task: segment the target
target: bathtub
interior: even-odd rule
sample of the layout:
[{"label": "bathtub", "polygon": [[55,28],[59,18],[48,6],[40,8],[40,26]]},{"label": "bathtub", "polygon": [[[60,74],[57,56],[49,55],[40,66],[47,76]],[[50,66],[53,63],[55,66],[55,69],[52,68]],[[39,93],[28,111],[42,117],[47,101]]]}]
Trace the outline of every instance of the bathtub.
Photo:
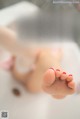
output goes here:
[{"label": "bathtub", "polygon": [[[61,100],[57,100],[45,93],[35,94],[31,94],[24,89],[22,85],[17,82],[11,75],[9,71],[2,70],[0,67],[0,119],[1,117],[1,112],[6,111],[7,111],[9,115],[9,119],[79,119],[80,117],[80,96],[79,94],[75,94],[67,97]],[[80,50],[75,42],[67,42],[67,40],[64,41],[66,42],[53,42],[53,45],[56,47],[62,47],[63,51],[63,56],[61,64],[61,67],[66,71],[71,74],[73,74],[75,82],[77,83],[80,79]],[[21,11],[21,15],[24,12],[28,13],[33,11],[33,5],[32,7],[29,3],[21,2],[20,4],[13,6],[12,6],[7,9],[1,10],[0,13],[0,24],[6,26],[4,25],[8,25],[9,23],[14,21],[19,14],[20,13],[19,8]],[[16,88],[20,91],[20,96],[15,96],[12,91],[15,87]],[[35,11],[36,10],[39,8],[35,7]],[[25,12],[24,8],[27,8]],[[14,14],[11,13],[13,12]]]},{"label": "bathtub", "polygon": [[[45,93],[35,94],[31,94],[24,89],[24,87],[15,80],[14,79],[11,75],[9,71],[7,71],[0,69],[0,112],[4,111],[4,110],[8,112],[9,116],[10,119],[23,119],[21,118],[28,119],[79,119],[80,117],[80,96],[79,94],[75,94],[67,97],[61,100],[58,100],[53,98],[47,94]],[[56,42],[58,43],[53,43],[55,47],[62,47],[63,51],[63,56],[62,60],[61,65],[62,68],[69,73],[73,74],[75,82],[77,83],[80,79],[80,51],[76,43],[72,42],[66,42],[60,43]],[[16,88],[20,91],[20,96],[15,96],[12,91],[15,87]]]}]

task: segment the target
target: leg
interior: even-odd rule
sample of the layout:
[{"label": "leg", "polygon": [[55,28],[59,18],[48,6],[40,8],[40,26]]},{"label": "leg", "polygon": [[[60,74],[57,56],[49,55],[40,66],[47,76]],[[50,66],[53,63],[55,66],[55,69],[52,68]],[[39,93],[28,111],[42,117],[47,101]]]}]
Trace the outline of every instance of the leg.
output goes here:
[{"label": "leg", "polygon": [[63,72],[59,70],[60,69],[55,70],[52,68],[51,68],[45,73],[43,81],[43,90],[53,96],[53,97],[58,99],[63,98],[68,95],[70,95],[74,93],[75,91],[75,82],[74,84],[72,75],[69,75],[65,73],[67,72]]},{"label": "leg", "polygon": [[23,46],[18,42],[17,38],[17,34],[12,30],[6,27],[4,27],[0,26],[0,45],[10,52],[11,54],[15,56],[19,55],[22,56],[20,55],[29,56],[35,55],[33,53],[33,49],[31,52],[31,49],[24,48],[24,46]]}]

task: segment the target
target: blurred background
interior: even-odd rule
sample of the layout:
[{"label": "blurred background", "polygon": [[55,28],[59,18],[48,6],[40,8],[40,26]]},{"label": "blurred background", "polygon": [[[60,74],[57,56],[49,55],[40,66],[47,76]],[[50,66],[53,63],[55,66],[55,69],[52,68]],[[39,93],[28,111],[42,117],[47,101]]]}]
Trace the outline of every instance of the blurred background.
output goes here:
[{"label": "blurred background", "polygon": [[[36,5],[41,8],[41,10],[47,11],[48,12],[55,17],[55,21],[54,19],[53,24],[55,25],[53,30],[54,32],[54,36],[55,34],[60,37],[65,37],[70,38],[76,41],[79,46],[80,44],[80,4],[56,4],[58,5],[54,4],[53,5],[53,0],[25,0],[28,1]],[[0,9],[4,8],[19,2],[24,0],[0,0]],[[63,0],[65,1],[67,0]]]}]

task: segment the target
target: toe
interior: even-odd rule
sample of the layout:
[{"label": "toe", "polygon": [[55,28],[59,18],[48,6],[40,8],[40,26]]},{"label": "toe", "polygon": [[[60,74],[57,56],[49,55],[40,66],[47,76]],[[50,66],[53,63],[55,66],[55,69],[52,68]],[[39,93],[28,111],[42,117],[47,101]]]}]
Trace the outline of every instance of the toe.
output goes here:
[{"label": "toe", "polygon": [[43,85],[48,86],[52,84],[55,80],[55,71],[51,68],[49,69],[48,69],[44,75],[43,84]]},{"label": "toe", "polygon": [[57,78],[59,78],[60,77],[62,72],[58,69],[56,69],[55,73]]},{"label": "toe", "polygon": [[68,81],[72,81],[73,80],[73,76],[71,74],[69,75],[68,76],[66,80]]},{"label": "toe", "polygon": [[60,79],[63,80],[64,80],[68,77],[67,76],[66,72],[62,72]]},{"label": "toe", "polygon": [[72,81],[68,83],[69,88],[74,89],[75,87],[75,83]]}]

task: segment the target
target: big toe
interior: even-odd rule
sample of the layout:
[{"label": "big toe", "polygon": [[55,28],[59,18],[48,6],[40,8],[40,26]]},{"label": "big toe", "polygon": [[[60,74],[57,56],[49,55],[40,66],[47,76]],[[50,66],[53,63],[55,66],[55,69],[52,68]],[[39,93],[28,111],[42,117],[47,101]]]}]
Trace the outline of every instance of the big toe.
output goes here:
[{"label": "big toe", "polygon": [[43,82],[44,87],[45,86],[49,86],[53,84],[55,80],[55,72],[53,68],[51,68],[47,70],[44,75]]},{"label": "big toe", "polygon": [[68,86],[69,88],[74,89],[75,87],[75,83],[73,79],[73,77],[70,73],[70,76],[69,74],[67,78]]},{"label": "big toe", "polygon": [[67,78],[68,87],[72,90],[70,92],[71,94],[75,92],[75,82],[73,80],[73,76],[71,75],[70,74]]},{"label": "big toe", "polygon": [[75,87],[75,83],[72,81],[68,83],[69,88],[74,89]]}]

